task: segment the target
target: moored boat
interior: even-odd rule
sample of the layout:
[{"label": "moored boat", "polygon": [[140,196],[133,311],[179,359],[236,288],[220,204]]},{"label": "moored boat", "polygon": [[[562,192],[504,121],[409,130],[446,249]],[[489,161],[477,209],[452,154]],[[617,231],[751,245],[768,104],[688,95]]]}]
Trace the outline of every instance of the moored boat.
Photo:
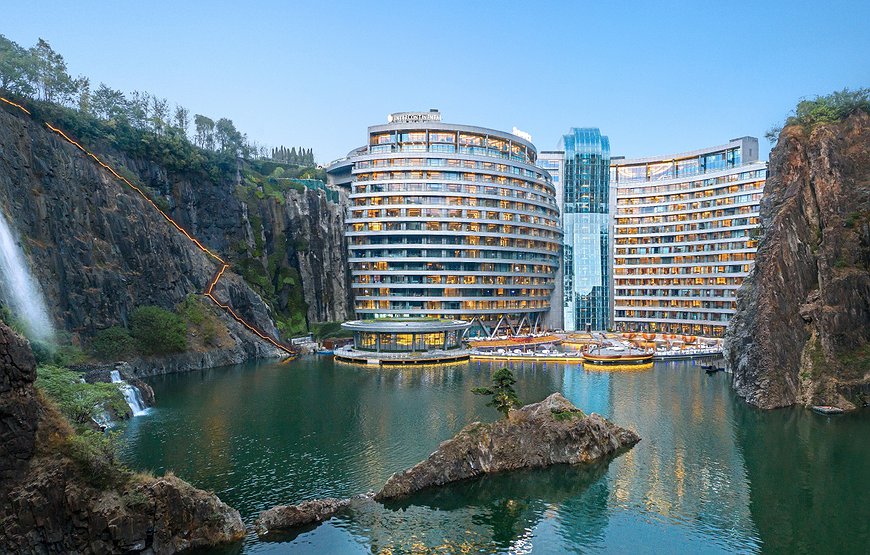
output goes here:
[{"label": "moored boat", "polygon": [[845,412],[844,409],[839,408],[839,407],[823,405],[815,405],[811,407],[813,411],[817,412],[817,413],[826,415],[841,414]]},{"label": "moored boat", "polygon": [[653,354],[635,349],[595,348],[594,350],[588,349],[582,353],[584,364],[600,366],[618,366],[651,364],[653,361]]}]

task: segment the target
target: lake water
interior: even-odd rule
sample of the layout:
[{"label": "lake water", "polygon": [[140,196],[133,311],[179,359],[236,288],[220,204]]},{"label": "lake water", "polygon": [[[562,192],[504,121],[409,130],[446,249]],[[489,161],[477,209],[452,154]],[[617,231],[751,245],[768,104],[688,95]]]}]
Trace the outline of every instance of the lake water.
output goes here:
[{"label": "lake water", "polygon": [[[610,553],[683,552],[856,553],[870,550],[870,410],[828,418],[800,408],[763,412],[749,407],[732,393],[726,373],[708,376],[692,361],[659,363],[649,371],[587,371],[577,364],[509,363],[518,380],[516,388],[523,402],[535,402],[558,390],[585,412],[595,412],[639,433],[643,440],[631,450],[610,461],[592,466],[563,467],[493,476],[419,494],[397,504],[357,503],[348,514],[270,542],[260,542],[252,532],[245,543],[223,551],[233,553]],[[333,362],[330,357],[304,357],[286,364],[262,363],[150,378],[159,405],[147,415],[134,418],[124,432],[123,458],[132,467],[162,473],[169,469],[198,487],[214,491],[250,524],[264,508],[321,497],[346,497],[378,489],[392,473],[416,464],[471,420],[493,421],[499,415],[469,390],[488,384],[491,373],[505,363],[471,363],[423,368],[369,368]]]}]

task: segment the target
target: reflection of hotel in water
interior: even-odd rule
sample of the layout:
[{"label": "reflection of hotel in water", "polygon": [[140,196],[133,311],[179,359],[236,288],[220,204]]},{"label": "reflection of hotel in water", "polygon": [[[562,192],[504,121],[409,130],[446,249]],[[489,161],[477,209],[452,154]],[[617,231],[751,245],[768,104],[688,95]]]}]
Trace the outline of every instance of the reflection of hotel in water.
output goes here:
[{"label": "reflection of hotel in water", "polygon": [[617,330],[687,334],[721,337],[736,306],[736,293],[751,268],[757,246],[759,204],[766,177],[766,162],[758,161],[758,140],[744,136],[725,145],[691,152],[660,157],[635,159],[613,158],[611,162],[611,184],[617,188],[614,276],[615,300],[615,325]]},{"label": "reflection of hotel in water", "polygon": [[517,135],[483,128],[442,123],[438,111],[392,115],[388,124],[369,127],[367,145],[355,150],[346,158],[329,165],[330,182],[350,186],[350,206],[346,226],[356,316],[361,319],[395,317],[437,317],[472,321],[471,335],[511,329],[515,332],[537,330],[549,306],[560,255],[561,232],[554,188],[549,173],[535,166],[537,151],[529,141]]},{"label": "reflection of hotel in water", "polygon": [[[741,448],[733,432],[735,411],[743,408],[733,403],[727,384],[711,380],[689,362],[672,362],[656,371],[608,373],[564,372],[562,389],[568,399],[586,412],[597,412],[621,426],[638,431],[644,436],[638,445],[610,461],[609,506],[653,515],[659,533],[667,533],[667,525],[694,527],[691,523],[701,523],[721,541],[739,547],[743,538],[756,535],[750,512],[750,489]],[[673,532],[673,541],[685,541],[685,530]],[[673,388],[675,372],[685,387]],[[643,430],[656,429],[655,437],[645,436]],[[668,424],[650,424],[656,419],[668,419]]]}]

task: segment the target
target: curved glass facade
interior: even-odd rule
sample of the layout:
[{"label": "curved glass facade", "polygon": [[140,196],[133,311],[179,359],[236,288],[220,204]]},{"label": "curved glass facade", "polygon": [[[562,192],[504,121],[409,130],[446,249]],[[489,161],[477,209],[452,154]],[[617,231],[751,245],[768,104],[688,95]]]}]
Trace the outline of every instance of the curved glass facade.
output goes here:
[{"label": "curved glass facade", "polygon": [[766,177],[766,163],[757,161],[758,139],[744,137],[722,146],[689,153],[637,160],[613,159],[610,176],[617,189],[614,277],[615,297],[615,323],[617,330],[699,335],[721,338],[736,307],[736,293],[751,268],[758,243],[759,205]]},{"label": "curved glass facade", "polygon": [[353,321],[342,324],[343,328],[353,332],[355,350],[385,353],[400,353],[423,352],[438,350],[448,351],[462,348],[463,333],[469,326],[467,322],[426,318],[406,321],[394,319],[374,321]]},{"label": "curved glass facade", "polygon": [[535,166],[537,151],[529,142],[512,134],[476,127],[444,124],[439,121],[394,121],[390,124],[370,127],[367,151],[353,157],[350,203],[346,232],[357,318],[370,318],[423,316],[457,318],[477,323],[471,334],[490,333],[498,330],[538,329],[541,315],[548,310],[560,253],[561,233],[554,188],[547,172]]}]

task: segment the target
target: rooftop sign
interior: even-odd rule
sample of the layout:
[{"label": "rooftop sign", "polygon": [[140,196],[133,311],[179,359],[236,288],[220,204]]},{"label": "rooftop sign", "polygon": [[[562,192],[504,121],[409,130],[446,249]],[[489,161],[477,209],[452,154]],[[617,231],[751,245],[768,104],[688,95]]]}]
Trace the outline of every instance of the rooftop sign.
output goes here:
[{"label": "rooftop sign", "polygon": [[411,123],[434,122],[441,122],[441,114],[436,110],[427,112],[403,112],[390,114],[388,117],[388,123]]},{"label": "rooftop sign", "polygon": [[531,142],[532,142],[532,136],[528,133],[521,130],[514,126],[512,132],[512,134],[526,140],[526,141]]}]

